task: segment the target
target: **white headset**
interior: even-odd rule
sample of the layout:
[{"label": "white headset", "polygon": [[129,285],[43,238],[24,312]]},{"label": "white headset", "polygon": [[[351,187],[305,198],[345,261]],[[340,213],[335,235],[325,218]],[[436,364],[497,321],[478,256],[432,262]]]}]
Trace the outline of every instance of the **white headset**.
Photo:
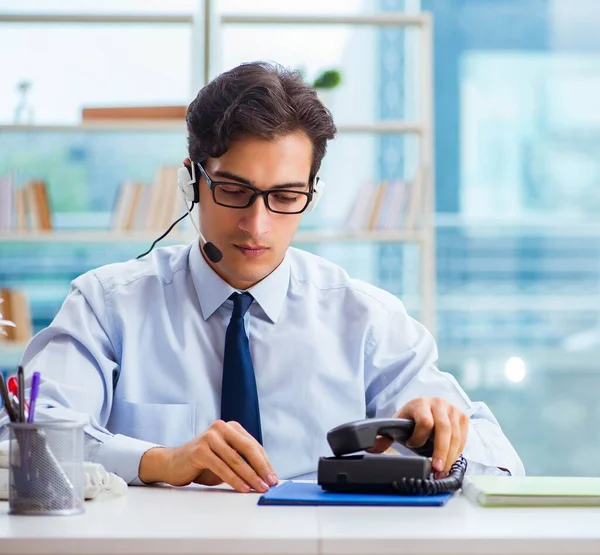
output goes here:
[{"label": "white headset", "polygon": [[[188,213],[190,204],[199,202],[199,188],[197,184],[195,168],[196,163],[191,162],[191,176],[187,167],[183,166],[179,168],[177,173],[178,187],[182,193],[185,200]],[[307,208],[307,211],[314,211],[324,191],[325,185],[323,180],[316,176],[313,183],[313,193],[312,198]]]}]

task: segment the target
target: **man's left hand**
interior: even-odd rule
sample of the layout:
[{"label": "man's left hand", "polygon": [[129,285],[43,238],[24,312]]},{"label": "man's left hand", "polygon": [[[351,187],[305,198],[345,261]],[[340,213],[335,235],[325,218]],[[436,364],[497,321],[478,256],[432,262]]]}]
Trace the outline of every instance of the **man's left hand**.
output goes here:
[{"label": "man's left hand", "polygon": [[[445,477],[454,463],[462,452],[466,441],[469,424],[468,416],[452,405],[440,398],[432,398],[421,397],[412,400],[405,404],[393,417],[415,420],[415,428],[413,434],[406,444],[407,448],[416,447],[422,447],[435,428],[434,445],[434,452],[432,458],[432,465],[438,479]],[[381,453],[390,447],[392,440],[379,436],[374,446],[369,452],[376,453]]]}]

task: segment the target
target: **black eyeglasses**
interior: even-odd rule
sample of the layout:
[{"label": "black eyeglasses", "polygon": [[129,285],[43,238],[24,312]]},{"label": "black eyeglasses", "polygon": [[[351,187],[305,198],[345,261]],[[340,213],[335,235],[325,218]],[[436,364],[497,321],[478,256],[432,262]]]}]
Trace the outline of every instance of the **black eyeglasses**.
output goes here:
[{"label": "black eyeglasses", "polygon": [[268,210],[281,214],[299,214],[306,210],[313,196],[313,192],[302,192],[290,189],[271,189],[263,191],[251,186],[227,182],[218,182],[211,179],[200,163],[196,163],[202,175],[211,189],[214,202],[219,205],[236,209],[243,209],[252,205],[259,196],[263,197]]}]

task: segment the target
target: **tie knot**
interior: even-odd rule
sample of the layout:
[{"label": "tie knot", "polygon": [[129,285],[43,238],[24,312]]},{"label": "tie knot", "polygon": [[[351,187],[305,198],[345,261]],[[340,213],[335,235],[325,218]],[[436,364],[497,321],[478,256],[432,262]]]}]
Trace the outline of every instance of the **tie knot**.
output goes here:
[{"label": "tie knot", "polygon": [[233,300],[233,307],[232,318],[243,318],[252,303],[254,299],[250,293],[233,293],[229,298]]}]

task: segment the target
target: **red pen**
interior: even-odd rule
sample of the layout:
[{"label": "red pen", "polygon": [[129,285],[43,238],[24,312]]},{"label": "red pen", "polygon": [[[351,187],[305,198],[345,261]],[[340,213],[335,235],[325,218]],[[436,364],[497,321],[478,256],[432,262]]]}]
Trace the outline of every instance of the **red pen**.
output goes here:
[{"label": "red pen", "polygon": [[[9,394],[11,394],[16,402],[18,403],[19,396],[18,393],[18,382],[16,376],[10,376],[7,381],[7,387]],[[25,407],[26,411],[29,411],[29,407],[27,402],[25,402]]]},{"label": "red pen", "polygon": [[10,376],[7,381],[7,386],[9,393],[10,393],[16,396],[18,395],[18,386],[16,376]]}]

